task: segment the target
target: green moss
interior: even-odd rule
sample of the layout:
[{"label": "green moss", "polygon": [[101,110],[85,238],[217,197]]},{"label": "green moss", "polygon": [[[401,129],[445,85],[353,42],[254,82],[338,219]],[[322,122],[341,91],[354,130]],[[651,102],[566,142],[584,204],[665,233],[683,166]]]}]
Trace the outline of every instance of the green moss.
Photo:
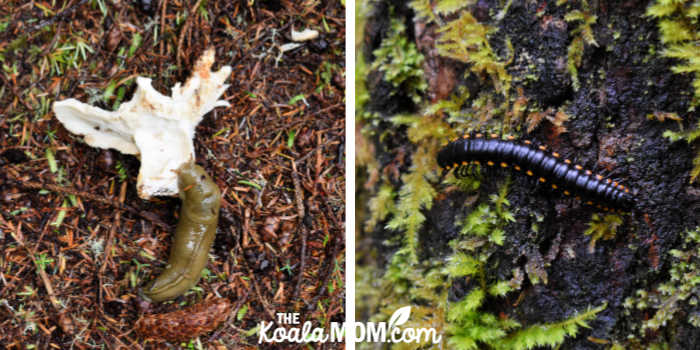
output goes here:
[{"label": "green moss", "polygon": [[384,79],[392,84],[399,91],[406,93],[417,105],[421,100],[421,94],[427,87],[427,83],[424,77],[422,66],[424,58],[417,49],[415,43],[409,41],[406,34],[406,29],[404,24],[400,20],[392,18],[391,23],[390,31],[388,35],[382,42],[379,48],[373,51],[375,59],[371,66],[372,71],[378,69],[384,73]]},{"label": "green moss", "polygon": [[579,10],[575,10],[567,14],[564,19],[568,22],[581,22],[571,33],[573,37],[567,51],[567,66],[568,70],[571,75],[574,90],[577,91],[580,87],[580,83],[578,79],[578,68],[581,64],[584,50],[584,44],[598,47],[598,45],[593,34],[592,27],[596,22],[597,17],[591,14],[586,8],[584,11]]},{"label": "green moss", "polygon": [[437,182],[437,173],[434,169],[438,169],[435,156],[439,148],[439,141],[452,135],[453,131],[441,118],[434,116],[408,115],[398,115],[391,118],[391,122],[396,126],[407,126],[407,135],[410,141],[418,146],[411,159],[411,166],[408,172],[401,176],[402,185],[399,191],[399,197],[392,212],[393,216],[387,224],[387,228],[404,232],[404,242],[411,258],[416,260],[418,239],[417,234],[426,218],[421,211],[430,209],[434,198],[437,194],[431,182]]},{"label": "green moss", "polygon": [[[647,16],[657,18],[660,34],[660,38],[665,47],[662,56],[677,59],[678,63],[671,68],[673,72],[681,74],[692,74],[694,79],[692,84],[694,88],[694,98],[692,103],[691,112],[700,102],[700,45],[700,31],[696,28],[700,28],[700,4],[696,1],[683,1],[659,0],[647,9]],[[673,140],[684,139],[690,143],[700,136],[700,121],[694,130],[679,133],[668,131],[663,135]],[[691,183],[700,175],[700,151],[693,161],[694,168],[691,172]]]},{"label": "green moss", "polygon": [[591,240],[589,244],[589,253],[592,253],[595,248],[596,242],[600,239],[605,240],[609,240],[614,238],[617,232],[618,227],[622,224],[622,219],[619,215],[610,214],[603,217],[597,214],[593,214],[591,221],[589,222],[589,226],[583,234],[591,236]]},{"label": "green moss", "polygon": [[394,202],[396,195],[392,187],[388,184],[383,184],[375,196],[371,198],[368,204],[370,213],[370,218],[365,223],[365,229],[369,232],[373,231],[377,223],[386,219],[389,214],[395,212],[395,207]]},{"label": "green moss", "polygon": [[468,6],[472,5],[477,1],[473,0],[441,0],[437,1],[425,0],[414,0],[409,3],[409,5],[416,13],[416,18],[424,20],[428,23],[438,20],[436,15],[448,15],[456,12]]},{"label": "green moss", "polygon": [[[475,73],[487,75],[491,77],[495,88],[507,97],[510,87],[511,77],[507,72],[505,68],[509,60],[501,60],[492,49],[487,37],[494,32],[494,28],[477,21],[469,11],[463,11],[459,18],[446,24],[437,30],[441,35],[437,42],[436,47],[441,56],[448,57],[471,65],[470,70]],[[506,42],[510,47],[510,41]]]},{"label": "green moss", "polygon": [[669,251],[673,257],[670,272],[670,279],[658,285],[653,291],[637,290],[635,297],[630,297],[625,300],[625,308],[630,309],[646,310],[651,309],[656,310],[654,314],[650,319],[643,321],[640,330],[643,335],[646,330],[655,331],[665,326],[676,317],[684,317],[686,321],[696,327],[700,328],[700,308],[698,304],[700,297],[700,226],[694,230],[686,232],[682,248]]},{"label": "green moss", "polygon": [[[367,286],[358,286],[365,301],[380,305],[380,312],[372,317],[373,321],[387,320],[398,308],[410,305],[412,312],[411,318],[403,327],[421,328],[426,327],[435,328],[438,334],[444,334],[443,343],[435,345],[427,343],[392,344],[391,349],[418,349],[430,347],[457,349],[533,349],[545,346],[553,347],[559,345],[568,337],[575,336],[580,328],[587,326],[586,322],[594,318],[606,305],[590,309],[581,313],[575,313],[568,319],[558,322],[523,327],[518,321],[508,317],[497,316],[484,308],[488,300],[495,301],[521,288],[524,275],[517,267],[509,280],[493,280],[488,271],[493,268],[489,260],[490,255],[503,243],[505,225],[515,219],[508,208],[507,191],[510,182],[506,180],[497,194],[490,196],[488,203],[481,204],[462,220],[458,220],[462,226],[460,237],[450,242],[453,252],[446,262],[432,260],[419,262],[414,259],[408,245],[395,253],[381,280],[359,278],[358,282]],[[448,300],[448,288],[458,279],[470,281],[474,288],[460,300],[453,303]],[[362,270],[364,275],[372,275],[376,270],[370,271]]]}]

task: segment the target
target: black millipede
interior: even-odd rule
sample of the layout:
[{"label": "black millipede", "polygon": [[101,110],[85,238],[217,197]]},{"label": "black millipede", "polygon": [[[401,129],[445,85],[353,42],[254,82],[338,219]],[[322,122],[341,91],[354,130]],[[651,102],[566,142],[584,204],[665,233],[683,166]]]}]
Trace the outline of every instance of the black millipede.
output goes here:
[{"label": "black millipede", "polygon": [[634,207],[635,199],[630,189],[610,179],[606,179],[600,175],[595,175],[589,170],[585,170],[579,165],[573,165],[571,161],[567,159],[562,160],[560,155],[555,152],[547,152],[545,146],[536,147],[526,140],[522,144],[516,143],[511,136],[506,140],[501,140],[496,134],[488,138],[479,133],[473,136],[466,135],[450,142],[439,151],[437,161],[439,166],[448,171],[455,168],[455,176],[460,177],[465,176],[467,168],[472,164],[506,168],[511,166],[516,171],[523,171],[527,176],[536,177],[540,183],[549,183],[553,190],[561,189],[565,195],[584,198],[585,204],[592,205],[596,204],[598,208],[606,210],[615,209],[619,211],[629,211]]}]

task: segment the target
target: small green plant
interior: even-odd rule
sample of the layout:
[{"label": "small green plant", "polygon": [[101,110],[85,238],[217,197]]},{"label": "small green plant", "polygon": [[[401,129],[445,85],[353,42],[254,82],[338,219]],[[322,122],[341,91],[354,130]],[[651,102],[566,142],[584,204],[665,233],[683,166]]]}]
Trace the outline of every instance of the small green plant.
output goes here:
[{"label": "small green plant", "polygon": [[293,274],[293,269],[294,269],[290,264],[289,260],[287,260],[285,265],[279,270],[284,271],[290,276],[294,275]]},{"label": "small green plant", "polygon": [[61,75],[67,68],[72,67],[76,69],[79,68],[81,63],[87,60],[87,54],[95,51],[79,36],[75,35],[72,43],[68,40],[59,46],[56,45],[62,40],[57,40],[52,51],[49,54],[42,58],[40,66],[42,71],[47,67],[49,67],[51,75]]},{"label": "small green plant", "polygon": [[54,259],[49,257],[44,253],[39,253],[35,258],[35,263],[38,269],[41,270],[46,270],[46,267],[54,263]]},{"label": "small green plant", "polygon": [[125,168],[121,162],[122,161],[117,161],[115,165],[115,167],[117,171],[120,183],[125,181],[127,177],[126,169]]},{"label": "small green plant", "polygon": [[[478,22],[469,11],[463,11],[459,18],[446,24],[437,30],[441,35],[436,45],[440,55],[471,64],[471,71],[480,74],[485,74],[491,77],[495,88],[507,96],[510,87],[511,77],[505,69],[507,61],[502,61],[491,48],[488,37],[495,30],[491,27]],[[506,43],[510,48],[510,41]]]},{"label": "small green plant", "polygon": [[593,15],[586,9],[585,11],[575,10],[565,15],[565,20],[568,22],[581,22],[571,33],[574,37],[568,47],[567,60],[567,67],[572,79],[573,86],[575,91],[580,88],[580,83],[578,79],[578,68],[581,64],[584,50],[584,44],[598,47],[591,26],[595,24],[597,20],[597,16]]},{"label": "small green plant", "polygon": [[376,224],[380,221],[384,220],[390,213],[394,212],[395,208],[394,199],[395,201],[395,193],[390,185],[386,184],[380,185],[380,187],[376,195],[370,199],[368,205],[369,205],[370,217],[365,223],[365,229],[369,232],[375,229]]},{"label": "small green plant", "polygon": [[589,222],[589,226],[583,234],[591,236],[591,240],[589,244],[589,254],[594,251],[596,242],[600,239],[605,240],[613,239],[617,232],[618,227],[622,224],[622,218],[618,215],[610,214],[603,217],[597,214],[593,214],[591,221]]},{"label": "small green plant", "polygon": [[395,214],[386,227],[393,230],[400,230],[405,232],[405,241],[408,250],[411,254],[411,258],[415,260],[418,247],[418,231],[425,220],[422,210],[430,210],[433,200],[437,193],[430,183],[428,179],[435,180],[435,175],[431,167],[435,161],[432,153],[424,148],[419,148],[413,156],[413,164],[409,173],[402,175],[401,178],[403,185],[399,191],[399,200],[396,206]]},{"label": "small green plant", "polygon": [[421,94],[427,87],[422,66],[424,58],[422,54],[417,50],[415,43],[409,41],[406,34],[405,26],[399,19],[392,19],[389,35],[383,40],[379,48],[373,51],[375,59],[370,68],[384,72],[384,79],[392,84],[397,90],[406,93],[417,105],[421,100]]},{"label": "small green plant", "polygon": [[655,331],[664,326],[682,311],[687,315],[687,322],[700,329],[700,308],[698,304],[700,300],[700,227],[696,227],[694,230],[686,232],[681,249],[674,249],[669,252],[673,257],[673,262],[670,269],[670,280],[660,284],[653,291],[637,290],[636,295],[625,300],[624,308],[642,310],[653,309],[657,310],[652,317],[642,322],[640,331],[643,335],[647,329]]}]

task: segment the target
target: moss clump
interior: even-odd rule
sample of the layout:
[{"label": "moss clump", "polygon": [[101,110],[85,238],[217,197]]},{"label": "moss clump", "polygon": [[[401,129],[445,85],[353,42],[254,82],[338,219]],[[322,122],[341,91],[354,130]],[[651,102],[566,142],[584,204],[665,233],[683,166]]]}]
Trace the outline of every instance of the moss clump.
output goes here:
[{"label": "moss clump", "polygon": [[589,227],[584,232],[585,235],[591,236],[591,240],[589,244],[589,252],[592,253],[595,248],[596,242],[600,239],[605,240],[609,240],[614,238],[617,232],[618,227],[622,224],[622,219],[620,216],[612,214],[601,217],[599,214],[593,214]]},{"label": "moss clump", "polygon": [[[453,252],[446,262],[434,261],[418,262],[414,260],[408,246],[396,252],[386,271],[380,290],[388,292],[382,299],[387,301],[382,307],[381,314],[375,316],[374,320],[380,320],[388,317],[398,308],[410,305],[413,311],[412,318],[404,327],[434,327],[439,334],[446,333],[442,344],[434,345],[441,348],[462,349],[533,349],[544,346],[554,347],[561,344],[566,337],[575,336],[581,327],[587,327],[587,321],[593,319],[606,305],[589,309],[560,322],[530,325],[524,328],[518,321],[505,316],[498,316],[484,308],[488,300],[503,298],[509,293],[520,289],[524,278],[523,272],[518,268],[513,270],[512,278],[508,280],[494,280],[489,271],[494,267],[489,259],[496,248],[502,245],[505,238],[505,225],[515,219],[508,209],[509,203],[506,197],[508,185],[507,181],[497,194],[491,196],[488,203],[480,205],[462,220],[461,236],[450,242]],[[459,280],[465,280],[472,289],[456,303],[448,300],[448,292],[451,285]],[[392,349],[419,349],[433,344],[393,344]]]},{"label": "moss clump", "polygon": [[685,314],[688,323],[700,328],[700,269],[700,226],[694,230],[687,232],[681,249],[670,250],[673,260],[670,270],[670,279],[666,282],[659,284],[653,291],[637,290],[636,296],[627,298],[625,302],[625,308],[643,310],[652,309],[656,310],[653,317],[643,322],[640,330],[642,334],[647,330],[655,331],[664,326],[672,319],[680,314]]},{"label": "moss clump", "polygon": [[488,39],[489,34],[494,32],[493,28],[477,21],[469,11],[463,11],[458,19],[450,22],[437,30],[441,35],[436,45],[439,55],[471,64],[471,71],[480,74],[485,74],[491,77],[495,88],[507,96],[510,87],[511,77],[506,70],[507,61],[501,60],[492,49]]},{"label": "moss clump", "polygon": [[395,116],[391,121],[397,125],[409,124],[407,133],[410,141],[419,145],[412,158],[412,164],[409,172],[401,176],[403,184],[399,192],[399,199],[393,212],[393,218],[387,223],[387,228],[404,232],[406,247],[412,260],[416,259],[418,248],[418,231],[425,220],[422,210],[430,209],[434,198],[437,194],[431,183],[437,181],[437,175],[435,171],[437,167],[435,156],[439,147],[438,140],[446,137],[450,129],[440,118],[427,116]]},{"label": "moss clump", "polygon": [[581,22],[571,33],[574,37],[568,47],[567,54],[567,66],[568,70],[571,75],[574,90],[578,90],[580,87],[580,83],[578,79],[578,68],[581,64],[584,50],[584,44],[598,47],[598,45],[593,34],[592,27],[596,22],[597,16],[593,15],[592,16],[588,10],[575,10],[565,15],[565,20],[568,22]]},{"label": "moss clump", "polygon": [[372,70],[381,70],[384,74],[384,79],[392,84],[396,90],[406,94],[417,104],[421,101],[421,93],[427,88],[427,84],[422,67],[424,57],[418,50],[415,43],[409,41],[407,37],[405,25],[398,19],[392,18],[389,35],[383,40],[379,48],[373,51],[375,59],[371,66]]}]

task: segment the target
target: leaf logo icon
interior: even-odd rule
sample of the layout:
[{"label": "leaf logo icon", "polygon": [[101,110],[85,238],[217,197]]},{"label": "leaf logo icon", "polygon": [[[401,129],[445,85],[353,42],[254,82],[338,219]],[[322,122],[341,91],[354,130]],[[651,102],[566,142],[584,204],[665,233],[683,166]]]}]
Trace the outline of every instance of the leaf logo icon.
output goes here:
[{"label": "leaf logo icon", "polygon": [[389,320],[389,325],[388,329],[392,329],[397,326],[401,325],[407,322],[410,316],[410,314],[411,306],[406,306],[399,309],[394,312]]}]

